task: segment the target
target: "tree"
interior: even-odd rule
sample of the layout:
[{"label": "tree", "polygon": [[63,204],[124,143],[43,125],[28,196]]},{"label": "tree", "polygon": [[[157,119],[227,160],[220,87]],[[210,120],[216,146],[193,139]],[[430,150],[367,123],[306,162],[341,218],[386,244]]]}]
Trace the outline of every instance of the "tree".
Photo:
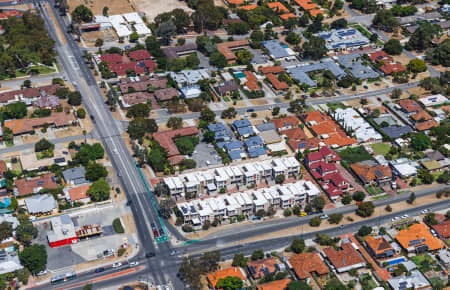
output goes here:
[{"label": "tree", "polygon": [[78,118],[83,119],[86,117],[86,112],[83,108],[79,108],[77,111],[77,114]]},{"label": "tree", "polygon": [[168,161],[167,158],[167,153],[166,149],[165,149],[158,144],[157,145],[153,145],[152,149],[148,154],[148,162],[155,171],[162,172],[165,168]]},{"label": "tree", "polygon": [[237,52],[236,55],[238,63],[244,65],[248,65],[250,64],[252,59],[253,59],[253,54],[247,50],[241,50]]},{"label": "tree", "polygon": [[109,7],[105,6],[105,8],[104,6],[102,12],[103,16],[107,17],[108,15]]},{"label": "tree", "polygon": [[450,39],[445,39],[444,41],[435,48],[430,51],[427,55],[427,60],[431,62],[433,65],[437,65],[441,64],[445,67],[449,67],[450,65]]},{"label": "tree", "polygon": [[364,200],[365,196],[364,192],[360,191],[356,191],[353,195],[353,199],[358,202],[360,202]]},{"label": "tree", "polygon": [[334,243],[334,239],[329,235],[325,233],[317,233],[316,236],[316,240],[319,245],[324,246],[332,246]]},{"label": "tree", "polygon": [[313,200],[313,204],[314,208],[315,208],[320,211],[325,207],[325,199],[321,196],[316,196]]},{"label": "tree", "polygon": [[317,227],[320,226],[320,225],[322,221],[320,218],[321,217],[315,217],[311,219],[309,223],[309,225],[313,227]]},{"label": "tree", "polygon": [[341,18],[336,20],[331,23],[331,28],[333,29],[337,29],[346,28],[348,24],[347,20],[345,18]]},{"label": "tree", "polygon": [[400,17],[408,16],[413,15],[417,12],[417,8],[416,7],[411,5],[403,6],[395,4],[394,4],[391,9],[393,15]]},{"label": "tree", "polygon": [[174,23],[170,20],[169,20],[160,24],[156,31],[156,35],[162,38],[162,43],[165,45],[169,45],[171,41],[172,36],[174,35],[176,31],[176,27]]},{"label": "tree", "polygon": [[228,119],[226,118],[230,119],[234,118],[237,114],[237,112],[234,107],[229,107],[231,108],[225,109],[226,110],[222,111],[221,116],[222,119]]},{"label": "tree", "polygon": [[154,119],[145,119],[141,117],[137,117],[129,122],[128,129],[127,128],[128,133],[132,139],[137,139],[143,137],[146,133],[151,134],[155,133],[158,129],[158,125]]},{"label": "tree", "polygon": [[295,238],[294,238],[291,244],[290,248],[293,252],[298,254],[303,252],[305,248],[305,241],[303,239]]},{"label": "tree", "polygon": [[34,226],[29,220],[25,220],[18,225],[16,229],[16,236],[17,240],[27,246],[31,244],[32,239],[36,238],[38,233],[38,231]]},{"label": "tree", "polygon": [[68,96],[68,103],[73,106],[77,106],[81,105],[82,100],[82,96],[81,96],[80,92],[76,91],[74,92],[70,92]]},{"label": "tree", "polygon": [[221,53],[217,51],[210,55],[210,59],[209,62],[210,64],[219,68],[222,68],[226,66],[227,65],[227,61],[224,55]]},{"label": "tree", "polygon": [[415,73],[419,73],[423,72],[427,70],[427,67],[424,60],[420,59],[416,58],[417,59],[413,59],[408,63],[407,67],[411,72]]},{"label": "tree", "polygon": [[110,186],[107,181],[103,178],[101,178],[91,184],[91,185],[87,191],[87,193],[93,201],[103,201],[109,199],[110,193]]},{"label": "tree", "polygon": [[325,290],[347,290],[347,286],[346,288],[337,278],[333,278],[327,282],[325,286]]},{"label": "tree", "polygon": [[233,35],[243,35],[249,33],[250,28],[248,24],[244,22],[238,22],[234,23],[229,23],[227,28],[228,34]]},{"label": "tree", "polygon": [[301,36],[296,33],[291,31],[291,32],[288,33],[285,39],[286,41],[287,42],[293,45],[298,45],[301,41]]},{"label": "tree", "polygon": [[94,162],[92,162],[87,165],[87,166],[85,175],[87,180],[92,181],[96,181],[102,178],[106,178],[108,174],[108,172],[106,168],[101,164]]},{"label": "tree", "polygon": [[173,199],[169,198],[170,199],[163,199],[160,201],[159,208],[159,212],[162,217],[166,219],[170,218],[170,216],[172,212],[172,207],[173,209],[176,205],[175,201]]},{"label": "tree", "polygon": [[178,129],[182,128],[183,120],[182,118],[178,117],[170,117],[167,123],[167,127],[168,127],[172,129]]},{"label": "tree", "polygon": [[392,74],[393,78],[393,81],[397,83],[407,83],[409,80],[409,71],[397,71]]},{"label": "tree", "polygon": [[342,198],[341,202],[345,205],[350,204],[352,202],[352,198],[351,195],[347,194],[345,194]]},{"label": "tree", "polygon": [[288,284],[287,289],[290,290],[312,290],[312,289],[309,285],[302,281],[292,281]]},{"label": "tree", "polygon": [[272,110],[272,116],[277,116],[278,115],[280,111],[280,107],[274,107]]},{"label": "tree", "polygon": [[284,208],[283,215],[286,217],[288,217],[292,215],[292,213],[290,209],[286,208],[285,210]]},{"label": "tree", "polygon": [[31,80],[25,80],[23,83],[23,87],[26,88],[31,88]]},{"label": "tree", "polygon": [[413,194],[412,192],[407,200],[407,203],[411,204],[414,203],[414,202],[416,198],[414,191]]},{"label": "tree", "polygon": [[312,36],[309,40],[308,42],[304,42],[302,46],[303,54],[304,58],[309,58],[314,60],[318,60],[324,56],[328,51],[328,50],[325,44],[325,40],[323,38],[316,36]]},{"label": "tree", "polygon": [[427,224],[432,225],[437,225],[438,223],[438,222],[435,217],[435,213],[427,213],[425,217],[424,216],[424,220]]},{"label": "tree", "polygon": [[363,226],[362,225],[358,231],[358,235],[362,237],[364,237],[372,233],[373,229],[371,227],[364,225]]},{"label": "tree", "polygon": [[232,265],[234,267],[246,267],[248,259],[242,254],[238,253],[236,253],[233,258]]},{"label": "tree", "polygon": [[160,58],[165,56],[165,55],[160,46],[160,44],[156,37],[153,35],[150,36],[145,39],[146,50],[147,49],[153,57]]},{"label": "tree", "polygon": [[99,48],[103,46],[104,42],[105,41],[101,38],[97,38],[95,42],[95,47],[99,47]]},{"label": "tree", "polygon": [[373,25],[379,28],[388,32],[393,32],[398,26],[399,28],[399,23],[398,21],[392,13],[391,10],[381,9],[376,14],[372,21]]},{"label": "tree", "polygon": [[47,254],[45,246],[40,244],[34,244],[33,246],[27,247],[21,252],[19,254],[19,258],[22,265],[28,269],[31,273],[35,274],[46,269],[47,261]]},{"label": "tree", "polygon": [[386,205],[385,210],[389,212],[392,212],[392,207],[390,205]]},{"label": "tree", "polygon": [[11,129],[7,127],[4,127],[3,130],[3,136],[2,136],[4,141],[6,142],[13,143],[14,139],[14,135]]},{"label": "tree", "polygon": [[13,232],[12,226],[9,222],[5,221],[1,223],[0,224],[0,241],[2,241],[12,236],[12,232]]},{"label": "tree", "polygon": [[426,149],[431,147],[432,142],[430,138],[426,135],[423,133],[416,133],[411,137],[411,141],[410,143],[412,148],[416,151],[423,151]]},{"label": "tree", "polygon": [[200,61],[196,53],[193,53],[189,55],[185,58],[186,60],[186,66],[190,68],[195,69],[199,67]]},{"label": "tree", "polygon": [[277,175],[275,178],[276,185],[277,184],[282,184],[285,180],[285,175],[283,174],[279,174],[281,175]]},{"label": "tree", "polygon": [[391,94],[391,98],[396,99],[398,99],[402,94],[402,90],[398,88],[396,88],[392,90]]},{"label": "tree", "polygon": [[91,22],[93,18],[93,14],[91,10],[87,7],[84,5],[79,5],[71,12],[72,20],[76,23],[87,22]]},{"label": "tree", "polygon": [[216,116],[214,112],[210,109],[208,108],[204,108],[200,113],[200,120],[207,122],[208,124],[213,122],[215,120],[215,116]]},{"label": "tree", "polygon": [[182,137],[176,140],[175,143],[177,147],[181,154],[186,155],[190,155],[195,149],[195,147],[198,143],[198,137],[191,137],[185,136],[187,137]]},{"label": "tree", "polygon": [[357,209],[356,212],[359,216],[364,217],[368,217],[372,215],[374,211],[375,207],[373,203],[374,202],[369,201],[367,202],[363,202],[359,204]]},{"label": "tree", "polygon": [[251,256],[251,260],[254,261],[261,259],[265,258],[264,257],[264,252],[260,249],[256,249],[258,250],[254,250]]},{"label": "tree", "polygon": [[131,118],[144,117],[148,117],[150,112],[149,104],[141,103],[139,104],[135,104],[130,107],[127,112],[126,117]]},{"label": "tree", "polygon": [[230,290],[235,289],[241,289],[243,286],[243,281],[241,278],[234,276],[228,276],[224,278],[220,278],[217,282],[215,288],[218,289]]},{"label": "tree", "polygon": [[439,36],[441,30],[440,26],[436,24],[432,24],[428,22],[424,22],[417,28],[411,36],[406,46],[405,47],[410,50],[414,49],[417,50],[425,50],[428,48],[432,47],[433,43],[433,39]]},{"label": "tree", "polygon": [[34,148],[35,152],[39,152],[49,150],[49,149],[52,150],[54,149],[54,144],[48,141],[47,139],[43,138],[36,143],[35,142]]},{"label": "tree", "polygon": [[336,214],[331,214],[328,220],[330,224],[339,224],[341,221],[343,217],[343,216],[344,215],[340,214],[334,213]]}]

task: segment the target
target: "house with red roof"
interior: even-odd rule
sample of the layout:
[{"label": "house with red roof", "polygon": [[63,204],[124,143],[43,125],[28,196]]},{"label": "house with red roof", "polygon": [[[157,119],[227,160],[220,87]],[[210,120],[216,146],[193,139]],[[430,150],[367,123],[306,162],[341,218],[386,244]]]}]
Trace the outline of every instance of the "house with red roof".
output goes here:
[{"label": "house with red roof", "polygon": [[385,63],[389,63],[393,62],[393,58],[390,56],[385,52],[381,50],[369,54],[369,58],[370,60],[378,63],[383,61]]},{"label": "house with red roof", "polygon": [[151,57],[150,53],[146,50],[144,49],[140,49],[142,50],[131,51],[129,54],[130,59],[131,59],[134,61],[138,61],[147,60],[151,58]]},{"label": "house with red roof", "polygon": [[393,73],[407,70],[406,67],[399,63],[387,63],[380,67],[380,70],[384,72],[385,75],[390,75]]},{"label": "house with red roof", "polygon": [[101,61],[106,63],[109,64],[118,63],[122,63],[123,61],[123,56],[117,53],[112,53],[114,54],[109,54],[101,55],[100,58]]},{"label": "house with red roof", "polygon": [[337,250],[332,247],[325,248],[323,251],[327,258],[336,269],[338,273],[342,273],[350,270],[365,267],[365,261],[360,254],[353,244],[349,242],[345,243],[342,243],[340,248]]},{"label": "house with red roof", "polygon": [[436,231],[436,232],[439,237],[444,240],[447,241],[450,239],[450,220],[446,220],[438,224],[431,227]]}]

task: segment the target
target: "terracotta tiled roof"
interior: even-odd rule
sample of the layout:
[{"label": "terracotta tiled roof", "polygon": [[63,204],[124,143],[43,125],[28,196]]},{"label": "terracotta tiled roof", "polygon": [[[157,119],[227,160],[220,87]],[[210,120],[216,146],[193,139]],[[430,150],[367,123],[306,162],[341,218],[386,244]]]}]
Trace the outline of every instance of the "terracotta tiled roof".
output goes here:
[{"label": "terracotta tiled roof", "polygon": [[308,11],[312,17],[316,17],[317,15],[322,14],[322,15],[324,14],[323,10],[319,9],[313,9]]},{"label": "terracotta tiled roof", "polygon": [[286,116],[288,117],[280,118],[279,118],[271,120],[272,123],[274,123],[277,129],[281,129],[284,127],[290,126],[293,127],[297,127],[300,122],[298,118],[295,116]]},{"label": "terracotta tiled roof", "polygon": [[197,127],[193,126],[189,127],[179,129],[160,132],[155,133],[153,134],[153,138],[160,143],[161,146],[165,148],[168,152],[168,156],[170,156],[179,155],[180,153],[177,148],[175,144],[173,139],[177,136],[183,137],[184,136],[189,136],[198,135],[199,132]]},{"label": "terracotta tiled roof", "polygon": [[317,7],[317,5],[311,1],[309,0],[295,0],[296,3],[306,11],[309,10],[318,8]]},{"label": "terracotta tiled roof", "polygon": [[320,139],[316,137],[312,137],[305,140],[289,140],[288,144],[291,148],[293,150],[297,150],[297,149],[301,150],[305,149],[314,150],[318,149],[320,146],[321,141]]},{"label": "terracotta tiled roof", "polygon": [[397,63],[391,64],[393,63],[386,63],[388,64],[384,64],[380,69],[386,74],[389,75],[395,72],[402,71],[406,71],[406,67],[405,67],[401,64]]},{"label": "terracotta tiled roof", "polygon": [[371,248],[376,255],[381,254],[389,250],[394,250],[392,246],[386,241],[384,237],[379,237],[375,238],[372,236],[368,236],[365,240],[366,244]]},{"label": "terracotta tiled roof", "polygon": [[311,126],[311,128],[317,135],[321,135],[326,134],[330,135],[334,133],[340,132],[341,130],[338,126],[334,121],[328,120],[330,121],[320,123],[320,124],[315,125]]},{"label": "terracotta tiled roof", "polygon": [[243,270],[239,267],[233,267],[229,268],[223,269],[207,275],[207,278],[212,286],[215,288],[216,285],[219,279],[229,277],[227,276],[238,277],[244,281],[247,279],[245,274]]},{"label": "terracotta tiled roof", "polygon": [[156,90],[154,93],[155,96],[158,100],[163,101],[167,101],[172,99],[173,97],[181,95],[177,89],[173,88],[164,88],[166,89]]},{"label": "terracotta tiled roof", "polygon": [[287,289],[288,284],[292,281],[291,280],[287,278],[286,279],[278,280],[267,283],[260,285],[257,286],[257,290],[280,290]]},{"label": "terracotta tiled roof", "polygon": [[315,122],[318,124],[323,123],[321,122],[331,121],[331,118],[325,113],[321,111],[311,111],[311,112],[303,114],[301,117],[305,122]]},{"label": "terracotta tiled roof", "polygon": [[286,82],[278,80],[275,75],[271,74],[267,74],[266,76],[276,90],[284,90],[289,88],[289,86]]},{"label": "terracotta tiled roof", "polygon": [[433,119],[431,115],[429,113],[422,109],[421,108],[418,112],[412,115],[411,116],[412,119],[416,121],[419,121],[423,119],[425,121],[427,121]]},{"label": "terracotta tiled roof", "polygon": [[16,135],[32,132],[35,128],[43,126],[46,124],[53,125],[57,127],[65,126],[70,124],[70,121],[66,113],[62,112],[54,112],[51,116],[39,118],[24,119],[20,119],[8,120],[4,122],[4,127],[7,127],[12,130],[13,134]]},{"label": "terracotta tiled roof", "polygon": [[332,264],[338,269],[361,263],[364,263],[364,260],[358,252],[352,245],[351,243],[345,243],[341,245],[342,249],[337,251],[332,247],[328,247],[323,250],[326,255]]},{"label": "terracotta tiled roof", "polygon": [[100,56],[100,60],[103,62],[110,64],[115,63],[122,63],[123,60],[122,55],[121,55],[117,53],[112,53],[114,54],[108,54]]},{"label": "terracotta tiled roof", "polygon": [[275,273],[277,269],[277,262],[275,258],[266,258],[268,259],[263,259],[255,261],[251,261],[247,262],[247,266],[249,270],[250,273],[254,279],[260,279],[264,277],[266,275],[270,273]]},{"label": "terracotta tiled roof", "polygon": [[286,14],[281,14],[280,17],[281,19],[286,20],[292,18],[296,18],[296,15],[292,13],[284,13]]},{"label": "terracotta tiled roof", "polygon": [[428,130],[434,127],[438,127],[440,125],[434,120],[428,120],[428,121],[417,123],[415,125],[417,130],[420,131]]},{"label": "terracotta tiled roof", "polygon": [[71,188],[68,191],[70,198],[70,199],[72,202],[87,198],[88,197],[87,192],[87,191],[90,187],[90,184],[86,184],[88,185],[83,185]]},{"label": "terracotta tiled roof", "polygon": [[345,133],[340,133],[342,134],[331,134],[329,138],[323,139],[323,141],[326,145],[331,146],[335,146],[340,147],[352,145],[357,143],[357,141],[355,138],[351,138],[345,135]]},{"label": "terracotta tiled roof", "polygon": [[388,166],[379,165],[375,166],[371,166],[359,163],[355,163],[350,166],[351,168],[358,177],[365,182],[374,181],[385,178],[386,177],[392,177],[392,171],[390,167]]},{"label": "terracotta tiled roof", "polygon": [[227,1],[229,4],[240,5],[244,4],[244,1],[242,0],[227,0]]},{"label": "terracotta tiled roof", "polygon": [[289,12],[289,10],[280,2],[269,2],[268,4],[267,2],[268,7],[275,11],[275,12],[282,13]]},{"label": "terracotta tiled roof", "polygon": [[143,49],[141,50],[139,50],[133,51],[129,53],[129,57],[135,61],[146,60],[146,59],[150,59],[151,55],[150,54],[147,50]]},{"label": "terracotta tiled roof", "polygon": [[49,173],[38,177],[32,178],[28,180],[25,178],[19,179],[15,181],[15,185],[19,196],[23,196],[31,194],[37,193],[39,189],[43,189],[47,188],[54,189],[58,188],[58,184],[56,182],[55,178],[55,174]]},{"label": "terracotta tiled roof", "polygon": [[247,81],[245,84],[249,90],[260,90],[260,86],[258,85],[258,81],[256,77],[252,71],[244,71],[244,72],[246,76]]},{"label": "terracotta tiled roof", "polygon": [[0,19],[3,20],[7,19],[11,17],[16,17],[18,18],[23,16],[23,13],[18,11],[19,10],[8,10],[0,12]]},{"label": "terracotta tiled roof", "polygon": [[127,75],[127,71],[130,70],[136,73],[137,74],[144,74],[145,72],[145,68],[137,63],[138,62],[129,62],[125,63],[112,63],[108,64],[109,69],[113,72],[117,74],[117,76],[125,76]]},{"label": "terracotta tiled roof", "polygon": [[391,62],[393,61],[392,57],[389,56],[386,52],[382,51],[375,51],[377,52],[370,53],[369,56],[370,60],[377,62],[383,61],[387,62]]},{"label": "terracotta tiled roof", "polygon": [[271,73],[272,74],[277,74],[285,71],[283,67],[279,66],[269,66],[267,67],[262,67],[258,70],[262,73],[265,74]]},{"label": "terracotta tiled roof", "polygon": [[316,273],[319,275],[323,275],[329,273],[329,269],[322,260],[317,252],[310,253],[305,253],[297,254],[290,258],[289,262],[292,266],[297,276],[302,280],[306,279],[311,277],[311,273]]},{"label": "terracotta tiled roof", "polygon": [[217,50],[225,56],[225,57],[228,61],[235,60],[236,56],[232,50],[243,47],[248,47],[249,44],[247,40],[236,40],[238,41],[233,41],[221,43],[217,44]]},{"label": "terracotta tiled roof", "polygon": [[449,239],[450,237],[450,220],[446,220],[441,223],[437,225],[434,225],[433,228],[439,235],[440,236],[445,239]]},{"label": "terracotta tiled roof", "polygon": [[398,101],[398,105],[404,109],[405,111],[409,113],[417,111],[422,110],[419,104],[413,100],[409,99],[402,99]]},{"label": "terracotta tiled roof", "polygon": [[125,82],[120,84],[120,89],[122,93],[128,93],[128,89],[131,87],[135,89],[137,91],[147,91],[147,89],[150,85],[156,88],[160,88],[161,89],[166,87],[167,83],[167,79],[164,78],[160,79],[150,79],[144,78],[144,80],[136,82]]},{"label": "terracotta tiled roof", "polygon": [[249,11],[254,9],[258,7],[258,5],[254,4],[250,4],[252,5],[247,5],[238,7],[238,9],[246,10]]},{"label": "terracotta tiled roof", "polygon": [[303,129],[302,129],[298,127],[296,128],[295,128],[284,130],[282,131],[282,135],[284,135],[291,140],[304,140],[308,139],[308,138]]},{"label": "terracotta tiled roof", "polygon": [[407,229],[400,230],[395,238],[401,245],[405,249],[411,248],[411,242],[414,241],[414,246],[427,245],[430,250],[435,250],[439,249],[443,247],[442,242],[437,238],[433,237],[428,229],[425,225],[418,223],[420,224],[413,224]]},{"label": "terracotta tiled roof", "polygon": [[7,168],[6,164],[4,160],[0,160],[0,178],[5,178],[4,175],[7,170]]},{"label": "terracotta tiled roof", "polygon": [[148,100],[152,98],[153,94],[152,93],[144,92],[134,92],[136,93],[131,93],[122,95],[122,98],[124,102],[130,106],[137,104],[147,103]]},{"label": "terracotta tiled roof", "polygon": [[14,101],[12,100],[20,101],[20,98],[30,99],[32,98],[36,98],[40,97],[41,93],[42,92],[43,92],[48,95],[53,95],[57,92],[55,91],[61,86],[57,85],[46,85],[48,86],[44,86],[35,88],[26,88],[21,90],[17,90],[6,92],[0,94],[0,102],[5,102]]}]

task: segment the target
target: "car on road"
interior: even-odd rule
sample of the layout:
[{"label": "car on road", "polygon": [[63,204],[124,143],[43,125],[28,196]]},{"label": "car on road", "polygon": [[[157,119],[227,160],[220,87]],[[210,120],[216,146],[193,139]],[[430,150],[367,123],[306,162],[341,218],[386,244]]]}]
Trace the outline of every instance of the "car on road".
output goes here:
[{"label": "car on road", "polygon": [[152,230],[156,230],[156,225],[153,223],[151,223],[151,226]]},{"label": "car on road", "polygon": [[320,216],[320,219],[327,219],[330,217],[326,214],[324,214]]},{"label": "car on road", "polygon": [[44,270],[39,272],[35,275],[37,276],[41,276],[47,274],[47,270]]},{"label": "car on road", "polygon": [[341,229],[345,228],[344,227],[344,225],[343,224],[338,227]]},{"label": "car on road", "polygon": [[115,189],[116,193],[119,193],[117,194],[121,193],[121,191],[119,187],[116,187]]},{"label": "car on road", "polygon": [[405,219],[409,217],[410,216],[406,214],[404,215],[400,218]]},{"label": "car on road", "polygon": [[122,263],[118,262],[119,263],[115,263],[111,266],[114,268],[117,268],[122,266]]},{"label": "car on road", "polygon": [[130,206],[132,203],[131,199],[130,201],[129,199],[126,204],[128,206]]},{"label": "car on road", "polygon": [[139,262],[137,261],[133,261],[129,263],[129,266],[132,267],[139,265]]},{"label": "car on road", "polygon": [[366,85],[363,86],[364,89],[368,89],[368,86]]},{"label": "car on road", "polygon": [[156,228],[155,230],[154,228],[153,233],[153,234],[155,238],[159,237],[159,234]]},{"label": "car on road", "polygon": [[428,209],[423,209],[421,212],[421,214],[424,214],[428,212]]},{"label": "car on road", "polygon": [[255,111],[252,107],[251,109],[247,109],[247,112],[254,112]]},{"label": "car on road", "polygon": [[161,228],[160,227],[159,232],[160,236],[164,236],[165,234],[164,230]]},{"label": "car on road", "polygon": [[179,253],[179,251],[173,250],[170,254],[170,256],[173,256]]},{"label": "car on road", "polygon": [[299,217],[303,217],[307,215],[307,213],[305,212],[301,212],[299,215]]},{"label": "car on road", "polygon": [[154,257],[155,255],[155,253],[153,252],[150,252],[146,253],[145,257],[148,258]]},{"label": "car on road", "polygon": [[100,268],[96,268],[94,272],[97,273],[99,273],[105,271],[105,268],[101,267]]}]

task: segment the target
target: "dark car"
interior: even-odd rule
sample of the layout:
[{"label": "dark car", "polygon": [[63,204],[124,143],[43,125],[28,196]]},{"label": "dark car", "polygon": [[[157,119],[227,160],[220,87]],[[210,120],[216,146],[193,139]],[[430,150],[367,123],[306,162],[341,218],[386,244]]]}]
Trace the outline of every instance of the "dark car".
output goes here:
[{"label": "dark car", "polygon": [[128,206],[130,206],[132,203],[131,199],[130,201],[129,199],[126,204]]},{"label": "dark car", "polygon": [[156,227],[154,223],[151,223],[151,226],[152,230],[156,230]]},{"label": "dark car", "polygon": [[121,192],[120,188],[118,187],[116,187],[115,191],[116,189],[116,193],[120,194]]},{"label": "dark car", "polygon": [[252,109],[247,109],[247,112],[254,112],[256,110]]},{"label": "dark car", "polygon": [[164,230],[161,228],[160,227],[159,232],[160,236],[164,236],[165,234]]},{"label": "dark car", "polygon": [[153,252],[150,252],[146,253],[145,257],[148,258],[154,257],[155,255],[155,253]]},{"label": "dark car", "polygon": [[102,267],[100,268],[95,269],[95,273],[99,273],[105,271],[105,268]]}]

